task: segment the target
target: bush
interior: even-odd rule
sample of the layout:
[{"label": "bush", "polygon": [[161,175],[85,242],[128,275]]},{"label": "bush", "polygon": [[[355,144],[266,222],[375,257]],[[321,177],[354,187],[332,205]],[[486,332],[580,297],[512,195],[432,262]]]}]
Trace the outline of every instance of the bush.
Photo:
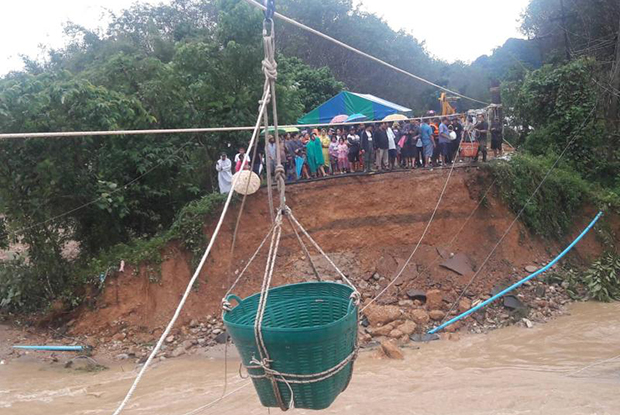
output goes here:
[{"label": "bush", "polygon": [[601,256],[598,260],[593,263],[584,276],[584,284],[590,297],[598,301],[607,302],[616,300],[620,300],[620,256],[614,252],[608,251]]},{"label": "bush", "polygon": [[[109,269],[118,267],[121,260],[135,267],[135,273],[139,272],[141,266],[146,266],[150,282],[158,282],[161,275],[162,250],[169,241],[179,240],[184,248],[191,252],[195,260],[199,257],[207,242],[204,232],[205,220],[218,211],[226,196],[214,193],[192,202],[180,210],[169,230],[150,238],[136,238],[127,243],[121,243],[102,251],[96,257],[86,258],[81,257],[73,264],[52,252],[33,251],[37,256],[37,261],[18,259],[0,263],[0,310],[19,312],[43,311],[53,301],[59,300],[67,307],[75,307],[81,303],[84,284],[101,284],[102,278]],[[51,243],[48,248],[53,251]]]},{"label": "bush", "polygon": [[[521,217],[522,221],[532,230],[539,235],[547,237],[562,237],[569,230],[573,216],[582,206],[584,202],[591,193],[589,184],[581,178],[579,174],[569,169],[560,168],[556,167],[527,205]],[[497,162],[486,165],[498,183],[500,196],[516,214],[520,211],[541,182],[552,164],[549,159],[522,154],[514,157],[508,162]]]}]

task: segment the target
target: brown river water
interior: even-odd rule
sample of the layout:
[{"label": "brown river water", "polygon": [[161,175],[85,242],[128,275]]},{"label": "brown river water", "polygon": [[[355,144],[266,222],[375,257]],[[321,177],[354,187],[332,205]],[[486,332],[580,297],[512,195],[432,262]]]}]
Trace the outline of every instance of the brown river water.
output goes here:
[{"label": "brown river water", "polygon": [[[419,349],[407,349],[405,361],[378,359],[373,351],[360,354],[351,385],[325,413],[332,414],[379,414],[383,411],[393,414],[492,414],[496,415],[539,414],[620,414],[620,304],[580,303],[572,305],[570,314],[532,328],[510,327],[482,335],[467,335],[456,341],[440,341],[420,345]],[[108,371],[88,373],[51,366],[38,360],[18,359],[0,367],[0,414],[23,415],[88,415],[111,414],[126,392],[136,373],[132,364],[114,364]],[[220,358],[189,356],[157,363],[146,375],[124,413],[130,415],[184,415],[218,398],[222,393],[224,362]],[[232,413],[245,414],[268,414],[268,409],[261,407],[251,385],[237,375],[238,359],[229,359],[228,391],[240,390],[214,405],[192,415]],[[289,413],[314,413],[306,410],[293,410]]]}]

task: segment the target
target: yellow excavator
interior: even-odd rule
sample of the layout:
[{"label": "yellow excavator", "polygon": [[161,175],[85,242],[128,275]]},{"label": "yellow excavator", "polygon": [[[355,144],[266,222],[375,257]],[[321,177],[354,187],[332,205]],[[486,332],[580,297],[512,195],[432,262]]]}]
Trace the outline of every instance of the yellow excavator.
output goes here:
[{"label": "yellow excavator", "polygon": [[441,93],[439,100],[441,104],[441,114],[442,116],[446,116],[451,115],[456,113],[456,109],[450,104],[457,101],[459,97],[450,97],[445,94],[447,93]]}]

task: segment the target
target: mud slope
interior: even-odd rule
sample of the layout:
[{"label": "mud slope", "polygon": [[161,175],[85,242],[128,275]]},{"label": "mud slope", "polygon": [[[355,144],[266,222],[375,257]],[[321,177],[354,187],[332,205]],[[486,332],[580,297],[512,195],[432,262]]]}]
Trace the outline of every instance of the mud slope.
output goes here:
[{"label": "mud slope", "polygon": [[[376,272],[380,278],[379,285],[385,286],[411,252],[430,217],[448,173],[444,170],[418,172],[406,172],[360,177],[350,177],[290,186],[287,190],[288,203],[302,224],[353,280],[366,287],[365,281]],[[134,276],[131,267],[108,281],[94,308],[80,310],[71,329],[72,334],[98,334],[102,337],[112,335],[124,327],[132,327],[135,336],[150,340],[169,320],[191,275],[188,255],[173,244],[163,252],[162,277],[160,283],[151,283],[144,272]],[[439,267],[436,248],[446,246],[476,206],[484,190],[476,168],[460,168],[455,170],[442,203],[428,234],[402,279],[382,300],[383,304],[397,301],[410,288],[425,290],[432,287],[442,289],[448,298],[455,296],[470,278]],[[179,328],[193,319],[202,320],[209,314],[220,314],[220,301],[236,272],[241,269],[268,231],[270,221],[267,206],[266,188],[262,190],[248,199],[232,261],[229,254],[238,203],[227,217],[220,236],[179,321]],[[541,263],[557,253],[566,241],[553,244],[530,235],[518,222],[470,290],[469,295],[487,293],[498,283],[513,280],[525,274],[523,265]],[[450,251],[467,254],[475,266],[480,264],[514,218],[513,214],[494,197],[490,198],[476,213]],[[288,224],[284,232],[276,270],[275,285],[309,279],[313,275]],[[244,296],[254,292],[260,287],[265,257],[260,255],[234,293]],[[571,255],[572,260],[587,260],[600,249],[592,232]],[[574,225],[575,235],[592,216],[594,212],[586,212]],[[368,297],[377,292],[374,283],[364,293]],[[320,264],[325,276],[333,276],[334,272]],[[210,223],[205,230],[209,235],[215,223]]]}]

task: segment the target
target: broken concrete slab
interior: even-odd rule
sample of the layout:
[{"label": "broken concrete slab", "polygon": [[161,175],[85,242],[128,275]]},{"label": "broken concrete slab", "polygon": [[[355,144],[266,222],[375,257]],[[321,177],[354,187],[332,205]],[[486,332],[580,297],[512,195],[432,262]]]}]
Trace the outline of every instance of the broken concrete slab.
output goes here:
[{"label": "broken concrete slab", "polygon": [[474,274],[472,262],[464,253],[458,253],[443,262],[439,265],[441,266],[455,272],[460,275],[469,276]]},{"label": "broken concrete slab", "polygon": [[516,296],[512,295],[507,295],[503,297],[503,301],[504,307],[505,307],[512,310],[522,309],[527,308]]},{"label": "broken concrete slab", "polygon": [[440,247],[436,247],[437,253],[445,260],[449,259],[451,257],[450,253],[447,249]]}]

